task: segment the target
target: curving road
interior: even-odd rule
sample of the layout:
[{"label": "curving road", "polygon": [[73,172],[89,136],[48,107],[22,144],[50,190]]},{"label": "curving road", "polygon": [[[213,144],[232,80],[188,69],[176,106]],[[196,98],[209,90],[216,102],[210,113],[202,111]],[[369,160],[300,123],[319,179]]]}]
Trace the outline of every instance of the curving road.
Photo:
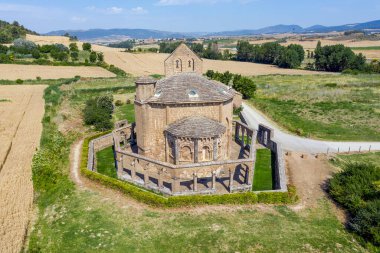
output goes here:
[{"label": "curving road", "polygon": [[244,118],[249,126],[255,129],[258,129],[258,124],[262,124],[273,129],[274,129],[274,136],[273,140],[281,144],[283,149],[289,151],[303,152],[310,153],[328,153],[346,152],[350,151],[353,152],[373,150],[380,150],[380,142],[341,142],[329,141],[315,140],[301,137],[290,134],[285,132],[281,129],[274,123],[269,120],[261,113],[252,106],[250,106],[245,103],[243,103],[244,110],[241,112]]}]

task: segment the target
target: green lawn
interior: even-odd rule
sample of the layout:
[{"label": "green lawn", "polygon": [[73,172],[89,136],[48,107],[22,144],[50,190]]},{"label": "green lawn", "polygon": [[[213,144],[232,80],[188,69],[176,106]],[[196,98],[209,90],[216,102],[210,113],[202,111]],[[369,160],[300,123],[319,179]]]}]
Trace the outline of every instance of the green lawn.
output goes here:
[{"label": "green lawn", "polygon": [[380,46],[370,46],[368,47],[351,47],[352,50],[380,50]]},{"label": "green lawn", "polygon": [[380,141],[380,98],[380,75],[324,75],[302,76],[291,76],[273,75],[271,76],[264,76],[252,77],[258,87],[257,96],[249,101],[249,102],[264,113],[281,126],[286,129],[301,136],[309,137],[319,139],[324,139],[350,141]]},{"label": "green lawn", "polygon": [[[191,208],[174,210],[152,209],[120,196],[114,198],[110,195],[99,194],[97,190],[89,190],[84,187],[77,188],[69,178],[69,165],[70,146],[76,139],[90,133],[74,129],[68,136],[59,133],[56,120],[44,120],[41,146],[33,160],[33,177],[36,206],[38,210],[26,248],[28,252],[180,252],[366,252],[336,218],[331,203],[325,199],[317,203],[312,207],[295,212],[285,206],[234,206]],[[72,94],[76,92],[71,89],[61,89],[56,85],[48,88],[45,94],[45,119],[55,118],[60,110],[60,104],[64,98],[70,99],[69,106],[76,106],[86,100]],[[111,168],[111,152],[106,150],[98,156],[99,162],[107,168]],[[90,93],[79,93],[85,96],[100,96],[104,90]]]},{"label": "green lawn", "polygon": [[380,152],[374,152],[370,153],[360,154],[342,155],[339,155],[338,158],[339,158],[344,162],[362,162],[366,163],[369,162],[373,163],[378,166],[380,166]]},{"label": "green lawn", "polygon": [[129,123],[131,123],[135,121],[134,108],[134,104],[123,104],[123,105],[116,107],[115,106],[115,110],[113,116],[116,122],[117,121],[127,119]]},{"label": "green lawn", "polygon": [[116,172],[114,156],[113,148],[112,146],[107,148],[106,148],[96,153],[97,167],[97,172],[108,176],[113,178],[117,178],[117,172]]},{"label": "green lawn", "polygon": [[257,150],[255,167],[254,175],[253,188],[254,191],[273,190],[272,181],[273,181],[272,176],[272,172],[271,159],[272,155],[270,150],[268,149],[259,149]]},{"label": "green lawn", "polygon": [[136,207],[128,202],[118,203],[88,191],[77,191],[68,198],[58,200],[46,209],[43,218],[35,229],[33,240],[33,246],[41,252],[176,252],[354,252],[365,252],[339,222],[332,212],[331,204],[326,201],[321,201],[316,208],[295,212],[285,206],[267,207],[263,210],[252,207],[238,208],[224,208],[217,211],[198,211],[194,209],[186,209],[178,211],[158,210]]}]

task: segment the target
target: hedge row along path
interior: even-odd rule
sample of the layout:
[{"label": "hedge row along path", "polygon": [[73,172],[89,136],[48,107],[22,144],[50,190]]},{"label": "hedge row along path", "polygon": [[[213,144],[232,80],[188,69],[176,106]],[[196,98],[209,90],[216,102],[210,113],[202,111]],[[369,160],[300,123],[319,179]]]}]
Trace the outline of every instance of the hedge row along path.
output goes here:
[{"label": "hedge row along path", "polygon": [[0,252],[19,252],[22,248],[28,225],[30,218],[33,201],[33,189],[31,164],[34,153],[39,146],[42,130],[42,126],[41,121],[44,114],[44,105],[43,92],[46,86],[42,85],[24,86],[15,85],[10,88],[10,86],[0,86],[0,94],[2,98],[8,99],[11,101],[0,103],[0,164],[2,168],[0,172]]}]

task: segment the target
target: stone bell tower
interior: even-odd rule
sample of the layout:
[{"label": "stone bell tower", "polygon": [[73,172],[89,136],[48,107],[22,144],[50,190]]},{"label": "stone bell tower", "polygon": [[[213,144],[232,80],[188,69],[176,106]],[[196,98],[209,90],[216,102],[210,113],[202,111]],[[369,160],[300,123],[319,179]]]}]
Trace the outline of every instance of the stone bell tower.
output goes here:
[{"label": "stone bell tower", "polygon": [[202,76],[202,68],[203,63],[202,59],[193,52],[186,44],[182,43],[182,44],[178,46],[174,52],[166,59],[164,63],[165,69],[165,73],[166,77],[172,76],[181,73],[196,73]]}]

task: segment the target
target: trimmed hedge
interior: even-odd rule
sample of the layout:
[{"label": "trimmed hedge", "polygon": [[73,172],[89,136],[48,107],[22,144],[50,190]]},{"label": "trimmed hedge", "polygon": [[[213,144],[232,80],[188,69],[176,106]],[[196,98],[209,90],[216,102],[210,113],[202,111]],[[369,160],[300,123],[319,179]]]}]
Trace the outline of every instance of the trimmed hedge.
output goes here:
[{"label": "trimmed hedge", "polygon": [[274,204],[290,204],[295,203],[298,199],[295,187],[290,185],[288,187],[288,192],[262,192],[258,193],[250,192],[239,193],[219,195],[204,195],[182,196],[175,196],[165,197],[148,190],[139,187],[128,182],[112,178],[87,169],[87,160],[90,141],[99,137],[107,133],[101,133],[85,139],[83,143],[81,161],[81,173],[88,178],[108,187],[118,190],[131,197],[150,206],[159,207],[165,207],[169,208],[176,207],[184,207],[200,205],[210,205],[233,204],[253,204],[257,203]]}]

